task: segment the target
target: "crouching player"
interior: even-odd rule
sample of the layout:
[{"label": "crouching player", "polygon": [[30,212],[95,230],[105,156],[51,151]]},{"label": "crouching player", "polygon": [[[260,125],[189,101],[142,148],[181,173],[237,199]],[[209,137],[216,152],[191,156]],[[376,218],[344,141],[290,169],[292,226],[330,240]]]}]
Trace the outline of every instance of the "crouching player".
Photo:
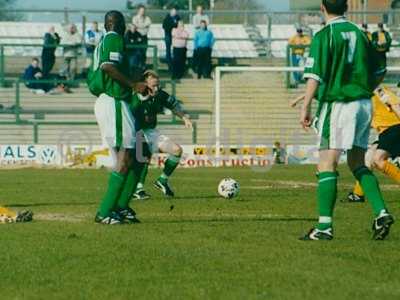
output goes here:
[{"label": "crouching player", "polygon": [[[400,99],[391,91],[384,87],[379,87],[375,92],[372,99],[373,105],[373,115],[372,126],[379,134],[378,141],[371,146],[366,155],[366,165],[371,169],[377,169],[400,184],[400,169],[395,165],[389,161],[389,158],[395,158],[400,156]],[[358,180],[353,191],[348,196],[348,202],[365,202],[364,192]]]},{"label": "crouching player", "polygon": [[[164,109],[168,109],[183,120],[186,128],[192,129],[192,123],[189,117],[183,111],[177,99],[160,88],[159,78],[158,74],[152,71],[148,71],[144,73],[145,81],[149,90],[149,95],[145,97],[137,93],[133,95],[133,99],[131,103],[131,108],[136,121],[136,129],[142,131],[146,142],[150,149],[151,154],[158,153],[165,153],[170,155],[165,162],[165,166],[163,172],[154,183],[155,187],[163,192],[163,194],[169,197],[173,197],[174,193],[168,183],[168,179],[172,174],[179,164],[182,154],[182,150],[181,146],[172,141],[169,137],[161,134],[157,129],[157,115],[164,112]],[[148,163],[146,163],[142,171],[134,197],[143,200],[150,197],[144,190],[144,185],[148,170]]]}]

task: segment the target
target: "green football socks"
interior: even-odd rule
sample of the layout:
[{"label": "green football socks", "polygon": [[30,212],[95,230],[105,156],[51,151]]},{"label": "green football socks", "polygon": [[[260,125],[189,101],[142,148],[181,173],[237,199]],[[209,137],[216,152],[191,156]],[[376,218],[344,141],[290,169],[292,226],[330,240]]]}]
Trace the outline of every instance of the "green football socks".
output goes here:
[{"label": "green football socks", "polygon": [[373,213],[374,211],[375,216],[379,216],[382,211],[386,211],[384,200],[382,194],[380,190],[378,181],[374,174],[365,166],[364,166],[355,170],[353,173],[355,177],[360,183],[366,197],[372,205]]},{"label": "green football socks", "polygon": [[172,174],[179,164],[181,157],[181,156],[170,155],[166,161],[165,164],[163,172],[163,174],[160,178],[166,179],[170,176],[172,175]]},{"label": "green football socks", "polygon": [[141,172],[138,185],[138,190],[139,188],[143,189],[148,172],[149,166],[149,164],[148,163],[144,163],[144,165]]},{"label": "green football socks", "polygon": [[119,197],[125,181],[125,176],[117,172],[112,172],[110,175],[109,179],[108,186],[106,193],[103,198],[100,204],[99,213],[100,217],[106,217],[110,215],[114,208],[117,203]]},{"label": "green football socks", "polygon": [[332,218],[337,196],[337,172],[321,172],[318,176],[319,178],[317,195],[318,199],[319,218],[319,222],[317,228],[320,230],[325,230],[332,227]]},{"label": "green football socks", "polygon": [[141,165],[137,164],[135,164],[131,170],[128,173],[123,187],[117,202],[117,205],[119,209],[124,209],[128,208],[130,200],[131,200],[132,196],[136,189],[140,176],[142,170],[141,169]]}]

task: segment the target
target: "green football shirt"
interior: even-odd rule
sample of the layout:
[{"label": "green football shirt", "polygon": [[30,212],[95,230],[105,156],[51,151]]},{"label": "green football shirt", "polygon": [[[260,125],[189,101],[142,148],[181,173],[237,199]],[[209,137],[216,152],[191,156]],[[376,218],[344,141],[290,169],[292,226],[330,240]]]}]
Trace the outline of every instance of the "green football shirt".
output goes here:
[{"label": "green football shirt", "polygon": [[105,64],[112,64],[116,66],[120,72],[127,75],[128,74],[127,69],[128,64],[126,61],[124,38],[117,33],[109,31],[105,35],[98,45],[95,50],[92,67],[88,77],[88,86],[91,93],[97,96],[104,93],[115,99],[120,100],[129,101],[131,97],[132,93],[131,89],[121,85],[120,83],[113,79],[101,69],[101,66]]},{"label": "green football shirt", "polygon": [[360,29],[354,24],[348,21],[343,17],[338,17],[329,22],[324,28],[317,33],[313,39],[310,50],[310,55],[306,61],[304,78],[312,78],[320,82],[317,99],[321,102],[348,102],[357,100],[370,98],[373,94],[373,83],[377,75],[385,70],[379,69],[376,58],[376,53],[370,42]]},{"label": "green football shirt", "polygon": [[165,108],[172,110],[176,110],[179,106],[179,102],[175,97],[170,95],[166,91],[160,90],[155,96],[144,99],[137,93],[133,94],[131,103],[130,104],[133,115],[134,115],[136,124],[135,123],[136,130],[147,129],[153,129],[157,127],[157,115],[163,112]]}]

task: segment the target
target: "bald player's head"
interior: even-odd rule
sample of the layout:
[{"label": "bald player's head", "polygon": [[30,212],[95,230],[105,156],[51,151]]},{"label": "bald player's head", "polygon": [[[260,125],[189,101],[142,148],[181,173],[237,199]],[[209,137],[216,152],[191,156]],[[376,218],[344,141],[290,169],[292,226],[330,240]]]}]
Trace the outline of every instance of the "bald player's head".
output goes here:
[{"label": "bald player's head", "polygon": [[119,11],[117,11],[113,10],[106,13],[104,22],[106,31],[113,31],[123,36],[126,30],[126,27],[124,15]]}]

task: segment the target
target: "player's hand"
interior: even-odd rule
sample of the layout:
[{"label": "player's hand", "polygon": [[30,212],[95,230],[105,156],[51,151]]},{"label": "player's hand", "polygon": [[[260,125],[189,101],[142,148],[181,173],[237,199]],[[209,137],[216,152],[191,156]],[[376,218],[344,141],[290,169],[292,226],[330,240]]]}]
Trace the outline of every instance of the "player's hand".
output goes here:
[{"label": "player's hand", "polygon": [[290,107],[295,108],[299,102],[303,101],[305,97],[305,94],[299,96],[298,97],[291,101],[290,102]]},{"label": "player's hand", "polygon": [[193,130],[193,124],[191,120],[187,117],[183,117],[182,119],[184,122],[186,128],[189,129]]},{"label": "player's hand", "polygon": [[305,107],[303,106],[301,110],[300,117],[300,123],[302,126],[304,130],[308,131],[312,124],[312,120],[311,109],[310,107]]}]

